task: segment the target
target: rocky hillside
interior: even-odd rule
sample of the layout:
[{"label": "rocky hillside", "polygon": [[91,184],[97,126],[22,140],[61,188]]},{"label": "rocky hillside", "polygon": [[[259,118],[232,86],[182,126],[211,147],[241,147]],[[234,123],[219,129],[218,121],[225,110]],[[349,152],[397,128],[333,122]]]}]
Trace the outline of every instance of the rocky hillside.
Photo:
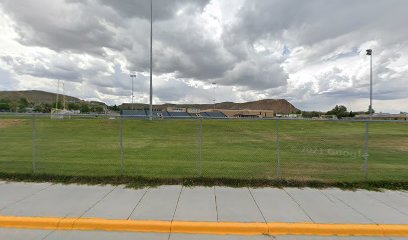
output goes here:
[{"label": "rocky hillside", "polygon": [[[26,91],[0,91],[0,100],[8,100],[12,102],[14,102],[18,101],[23,98],[27,100],[30,103],[35,104],[33,105],[42,104],[52,104],[56,102],[56,93],[46,92],[47,91],[33,90],[28,90]],[[66,102],[77,103],[85,102],[86,103],[97,105],[106,105],[106,104],[102,102],[92,101],[85,101],[78,98],[66,95],[65,94],[65,98]],[[62,94],[60,94],[59,97],[59,101],[62,101]]]},{"label": "rocky hillside", "polygon": [[[50,104],[55,103],[56,99],[56,95],[57,94],[48,92],[35,90],[30,90],[26,91],[0,91],[0,99],[6,99],[13,102],[22,99],[22,98],[27,99],[27,101],[34,104],[38,104],[45,103]],[[80,98],[76,98],[71,96],[65,96],[67,102],[81,102]],[[62,98],[60,94],[61,100]]]},{"label": "rocky hillside", "polygon": [[[216,103],[215,108],[219,109],[223,109],[242,110],[246,109],[255,110],[272,110],[276,113],[286,114],[293,113],[299,110],[285,99],[265,99],[263,100],[241,103],[228,102]],[[214,104],[164,104],[160,105],[154,105],[154,109],[159,110],[170,106],[179,107],[183,107],[187,108],[189,107],[194,108],[198,108],[202,110],[214,108]],[[150,107],[146,104],[134,104],[134,109],[146,109]],[[131,104],[125,103],[119,106],[122,109],[132,109]]]},{"label": "rocky hillside", "polygon": [[[223,109],[242,110],[246,109],[255,110],[272,110],[276,113],[287,114],[295,112],[299,110],[286,100],[284,99],[265,99],[263,100],[240,103],[228,102],[216,103],[215,108],[219,109]],[[56,100],[56,94],[48,92],[35,90],[31,90],[27,91],[0,91],[0,100],[5,99],[14,102],[18,101],[23,98],[34,105],[41,104],[53,104]],[[214,108],[214,104],[171,104],[167,103],[160,105],[154,105],[154,109],[161,110],[169,106],[190,108],[198,108],[202,110]],[[78,98],[70,96],[66,96],[66,101],[76,103],[87,102]],[[149,104],[138,104],[134,104],[134,109],[149,109]],[[122,109],[132,109],[131,104],[125,103],[119,106]],[[104,103],[98,102],[88,102],[91,104],[105,105]],[[63,99],[60,95],[60,101]]]}]

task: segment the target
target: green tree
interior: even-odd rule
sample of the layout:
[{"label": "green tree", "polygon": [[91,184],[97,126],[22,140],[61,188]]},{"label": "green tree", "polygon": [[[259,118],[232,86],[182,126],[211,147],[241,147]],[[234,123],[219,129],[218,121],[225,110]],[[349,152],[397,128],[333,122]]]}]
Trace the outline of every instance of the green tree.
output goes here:
[{"label": "green tree", "polygon": [[63,109],[64,105],[63,107],[63,103],[62,100],[59,100],[57,105],[57,102],[53,102],[52,104],[52,108],[56,108],[57,107],[59,109]]},{"label": "green tree", "polygon": [[81,104],[80,109],[79,109],[81,113],[89,113],[90,112],[90,108],[89,108],[88,104]]},{"label": "green tree", "polygon": [[120,109],[116,104],[112,106],[108,106],[108,109],[114,111],[120,111]]},{"label": "green tree", "polygon": [[327,115],[334,115],[338,117],[336,118],[341,118],[349,116],[349,114],[346,107],[342,105],[336,105],[333,109],[327,112]]},{"label": "green tree", "polygon": [[17,102],[13,102],[15,101],[9,103],[10,111],[15,112],[19,111],[18,110],[18,106]]},{"label": "green tree", "polygon": [[[370,108],[369,106],[368,111],[365,112],[365,114],[370,114]],[[373,115],[375,112],[375,110],[373,108],[372,111]]]},{"label": "green tree", "polygon": [[41,104],[37,105],[34,106],[34,111],[37,112],[43,113],[44,111],[43,105]]},{"label": "green tree", "polygon": [[100,105],[94,105],[91,107],[91,111],[94,112],[98,113],[102,113],[104,112],[104,108]]},{"label": "green tree", "polygon": [[22,112],[26,109],[25,108],[29,107],[30,105],[30,104],[27,99],[28,98],[20,98],[17,104],[18,108],[19,111]]},{"label": "green tree", "polygon": [[320,112],[314,111],[306,112],[308,111],[303,111],[302,113],[302,117],[307,118],[319,117],[321,114]]},{"label": "green tree", "polygon": [[8,99],[0,99],[0,111],[4,112],[6,111],[10,111],[10,100]]},{"label": "green tree", "polygon": [[69,103],[68,104],[68,110],[80,110],[80,105],[76,103],[71,102]]},{"label": "green tree", "polygon": [[42,103],[43,108],[43,112],[46,113],[50,113],[52,108],[54,107],[52,105],[48,103],[44,103],[43,105]]},{"label": "green tree", "polygon": [[4,111],[10,111],[10,107],[9,103],[1,102],[0,103],[0,111],[6,112]]}]

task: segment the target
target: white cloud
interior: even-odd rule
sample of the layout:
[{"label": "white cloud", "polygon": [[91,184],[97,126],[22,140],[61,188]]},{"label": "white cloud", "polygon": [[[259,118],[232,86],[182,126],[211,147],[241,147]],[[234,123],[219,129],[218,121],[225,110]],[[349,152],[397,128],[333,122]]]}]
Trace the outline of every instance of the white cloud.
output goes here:
[{"label": "white cloud", "polygon": [[[353,110],[365,110],[367,105],[368,87],[368,57],[364,55],[366,48],[374,48],[374,108],[378,111],[408,111],[406,103],[408,83],[408,31],[404,25],[408,18],[404,10],[408,8],[408,2],[401,0],[357,0],[346,4],[341,0],[307,0],[232,0],[222,1],[154,0],[154,99],[155,103],[172,102],[212,102],[211,82],[217,82],[217,101],[247,101],[265,98],[286,98],[303,110],[328,110],[336,104],[345,104]],[[0,65],[1,89],[38,89],[55,91],[57,78],[65,81],[67,93],[82,98],[104,101],[110,104],[130,101],[130,72],[137,72],[135,101],[148,102],[149,40],[149,1],[61,0],[6,0],[0,3]]]}]

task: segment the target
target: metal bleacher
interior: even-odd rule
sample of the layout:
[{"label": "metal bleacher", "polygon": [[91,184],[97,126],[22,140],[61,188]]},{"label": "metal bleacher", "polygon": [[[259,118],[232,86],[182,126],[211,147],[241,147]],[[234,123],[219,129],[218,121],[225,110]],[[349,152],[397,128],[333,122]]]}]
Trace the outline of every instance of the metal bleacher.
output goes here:
[{"label": "metal bleacher", "polygon": [[147,114],[145,110],[123,110],[122,109],[121,114],[123,117],[136,118],[143,118],[147,117]]},{"label": "metal bleacher", "polygon": [[227,117],[226,115],[221,112],[203,112],[200,114],[204,117],[213,118],[223,118]]},{"label": "metal bleacher", "polygon": [[206,113],[208,112],[202,112],[200,113],[202,117],[211,117]]},{"label": "metal bleacher", "polygon": [[[171,117],[178,118],[193,118],[200,117],[200,116],[204,118],[226,118],[227,116],[221,112],[202,112],[199,114],[190,114],[186,112],[177,112],[157,111],[153,111],[152,114],[153,118],[173,118]],[[122,110],[121,113],[122,116],[128,118],[147,118],[149,115],[149,110]]]},{"label": "metal bleacher", "polygon": [[162,114],[163,117],[170,117],[170,116],[169,112],[165,111],[163,111]]},{"label": "metal bleacher", "polygon": [[169,117],[192,117],[189,113],[185,112],[169,112],[167,113],[171,116]]}]

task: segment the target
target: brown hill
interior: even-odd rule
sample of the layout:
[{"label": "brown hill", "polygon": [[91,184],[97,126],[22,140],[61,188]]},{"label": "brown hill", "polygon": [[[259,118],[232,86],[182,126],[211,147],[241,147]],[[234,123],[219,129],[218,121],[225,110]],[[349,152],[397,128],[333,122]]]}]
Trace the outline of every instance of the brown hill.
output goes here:
[{"label": "brown hill", "polygon": [[[221,109],[242,110],[246,109],[253,110],[272,110],[276,113],[287,114],[295,112],[299,110],[286,100],[284,99],[265,99],[263,100],[241,103],[228,102],[216,103],[215,106],[216,109]],[[161,110],[169,106],[185,108],[197,108],[201,110],[210,109],[214,108],[214,104],[173,104],[167,103],[160,105],[155,105],[152,107],[156,110]],[[146,104],[134,104],[134,109],[148,109],[150,105]],[[132,109],[131,104],[129,103],[125,103],[119,106],[122,109]]]},{"label": "brown hill", "polygon": [[[28,102],[36,104],[42,103],[46,103],[50,104],[55,103],[56,99],[56,95],[57,94],[48,92],[36,90],[30,90],[26,91],[0,91],[0,99],[7,99],[11,101],[17,101],[23,98],[27,99]],[[81,102],[81,99],[70,96],[65,95],[66,101],[69,102]],[[62,95],[60,95],[60,99],[62,99]]]},{"label": "brown hill", "polygon": [[[0,100],[5,99],[9,100],[13,102],[20,100],[21,98],[25,98],[29,102],[34,104],[35,105],[39,104],[44,103],[52,104],[56,102],[56,93],[46,92],[47,91],[33,90],[29,90],[25,91],[0,91]],[[65,100],[68,102],[72,102],[76,103],[83,102],[88,102],[78,98],[66,95],[65,96]],[[106,105],[106,104],[102,102],[92,101],[88,103],[90,103],[96,105]],[[62,99],[62,94],[59,94],[59,98],[61,102]]]},{"label": "brown hill", "polygon": [[[246,109],[255,110],[272,110],[276,113],[286,114],[295,112],[299,110],[286,100],[284,99],[265,99],[263,100],[240,103],[228,102],[216,103],[215,108],[220,109],[242,110]],[[53,104],[56,100],[56,93],[52,93],[38,90],[30,90],[26,91],[0,91],[0,99],[7,99],[11,101],[17,101],[24,97],[29,102],[35,104],[46,103]],[[214,108],[214,104],[174,104],[166,103],[159,105],[154,105],[154,109],[161,110],[170,106],[190,108],[197,108],[202,110]],[[86,102],[78,98],[66,95],[66,102]],[[149,109],[149,104],[142,104],[134,103],[134,109]],[[131,104],[129,103],[125,103],[118,106],[122,109],[132,109]],[[94,104],[105,104],[100,102],[90,102]],[[62,99],[62,95],[60,95],[60,99]]]}]

